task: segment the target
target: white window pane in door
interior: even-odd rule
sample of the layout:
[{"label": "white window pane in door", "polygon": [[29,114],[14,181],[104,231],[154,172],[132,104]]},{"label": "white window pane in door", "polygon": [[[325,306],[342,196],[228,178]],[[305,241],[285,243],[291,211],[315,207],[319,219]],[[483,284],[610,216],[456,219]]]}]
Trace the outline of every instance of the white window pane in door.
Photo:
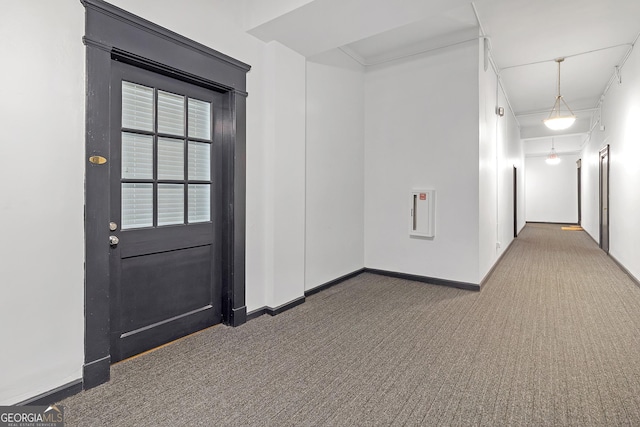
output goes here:
[{"label": "white window pane in door", "polygon": [[211,103],[189,98],[188,101],[188,121],[189,125],[188,130],[188,136],[190,137],[211,140]]},{"label": "white window pane in door", "polygon": [[121,174],[122,178],[141,179],[153,179],[153,137],[146,135],[141,135],[124,132],[122,134],[122,151]]},{"label": "white window pane in door", "polygon": [[123,183],[121,190],[121,229],[125,229],[147,227],[153,226],[153,184],[147,183]]},{"label": "white window pane in door", "polygon": [[158,133],[184,136],[184,120],[185,116],[184,109],[184,97],[182,96],[158,90]]},{"label": "white window pane in door", "polygon": [[210,163],[211,144],[190,141],[188,146],[189,150],[188,155],[188,180],[200,180],[209,181],[211,176]]},{"label": "white window pane in door", "polygon": [[206,222],[211,220],[210,213],[210,196],[211,186],[208,184],[190,184],[188,190],[188,204],[189,216],[188,214],[189,223],[202,222]]},{"label": "white window pane in door", "polygon": [[153,131],[154,103],[154,99],[153,88],[144,86],[134,83],[123,81],[122,84],[122,127],[125,128],[149,131]]},{"label": "white window pane in door", "polygon": [[184,186],[180,184],[158,184],[158,225],[184,224]]},{"label": "white window pane in door", "polygon": [[175,179],[180,180],[184,179],[184,141],[175,139],[158,137],[158,179]]}]

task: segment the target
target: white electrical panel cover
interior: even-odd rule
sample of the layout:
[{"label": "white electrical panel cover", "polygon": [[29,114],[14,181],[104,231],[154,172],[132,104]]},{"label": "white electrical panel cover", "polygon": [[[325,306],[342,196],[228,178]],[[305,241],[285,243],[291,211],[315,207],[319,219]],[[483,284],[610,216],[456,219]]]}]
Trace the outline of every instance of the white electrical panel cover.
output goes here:
[{"label": "white electrical panel cover", "polygon": [[411,193],[410,202],[410,215],[409,234],[412,236],[429,237],[431,238],[435,237],[435,190],[431,189],[413,189]]}]

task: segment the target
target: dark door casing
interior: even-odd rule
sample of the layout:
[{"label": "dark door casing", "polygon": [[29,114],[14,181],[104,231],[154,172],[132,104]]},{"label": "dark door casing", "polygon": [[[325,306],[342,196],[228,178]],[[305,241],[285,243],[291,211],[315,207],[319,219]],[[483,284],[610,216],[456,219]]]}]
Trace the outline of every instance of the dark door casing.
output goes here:
[{"label": "dark door casing", "polygon": [[518,234],[518,230],[517,207],[517,170],[516,166],[513,166],[513,207],[514,229],[514,238],[517,238]]},{"label": "dark door casing", "polygon": [[578,225],[581,225],[582,213],[582,208],[581,185],[581,159],[578,159],[576,163],[577,163],[577,192],[578,214],[578,222],[577,220]]},{"label": "dark door casing", "polygon": [[605,252],[609,253],[609,175],[609,144],[599,152],[599,185],[600,213],[599,217],[600,231],[599,235],[600,246]]}]

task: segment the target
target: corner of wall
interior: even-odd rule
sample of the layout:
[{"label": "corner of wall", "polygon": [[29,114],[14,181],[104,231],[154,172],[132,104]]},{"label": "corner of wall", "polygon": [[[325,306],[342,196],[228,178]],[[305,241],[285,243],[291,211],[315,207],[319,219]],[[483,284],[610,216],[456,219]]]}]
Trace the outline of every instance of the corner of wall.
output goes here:
[{"label": "corner of wall", "polygon": [[265,63],[267,80],[269,87],[265,97],[265,113],[267,117],[266,133],[264,137],[265,151],[266,206],[265,211],[267,236],[266,241],[267,276],[265,287],[265,302],[268,307],[279,307],[304,295],[305,223],[305,155],[306,61],[304,57],[276,41],[266,44]]}]

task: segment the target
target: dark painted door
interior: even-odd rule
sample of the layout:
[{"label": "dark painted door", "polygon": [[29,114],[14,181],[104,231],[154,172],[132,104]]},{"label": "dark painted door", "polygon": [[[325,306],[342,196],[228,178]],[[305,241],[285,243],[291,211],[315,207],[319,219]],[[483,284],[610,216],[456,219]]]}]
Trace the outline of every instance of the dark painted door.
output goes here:
[{"label": "dark painted door", "polygon": [[110,190],[111,204],[110,243],[111,353],[112,361],[117,361],[217,323],[221,321],[221,291],[219,263],[214,262],[220,258],[218,201],[222,191],[219,178],[221,151],[219,143],[222,127],[217,120],[223,99],[219,93],[121,63],[114,63],[111,85],[111,133]]},{"label": "dark painted door", "polygon": [[515,239],[518,235],[518,229],[517,206],[517,170],[516,166],[513,166],[513,209],[514,231],[514,237]]},{"label": "dark painted door", "polygon": [[577,199],[578,205],[578,224],[581,225],[582,211],[582,207],[581,186],[581,159],[577,159],[577,189],[578,201]]},{"label": "dark painted door", "polygon": [[600,151],[600,178],[599,180],[600,186],[600,246],[605,252],[609,253],[609,148],[608,146]]}]

